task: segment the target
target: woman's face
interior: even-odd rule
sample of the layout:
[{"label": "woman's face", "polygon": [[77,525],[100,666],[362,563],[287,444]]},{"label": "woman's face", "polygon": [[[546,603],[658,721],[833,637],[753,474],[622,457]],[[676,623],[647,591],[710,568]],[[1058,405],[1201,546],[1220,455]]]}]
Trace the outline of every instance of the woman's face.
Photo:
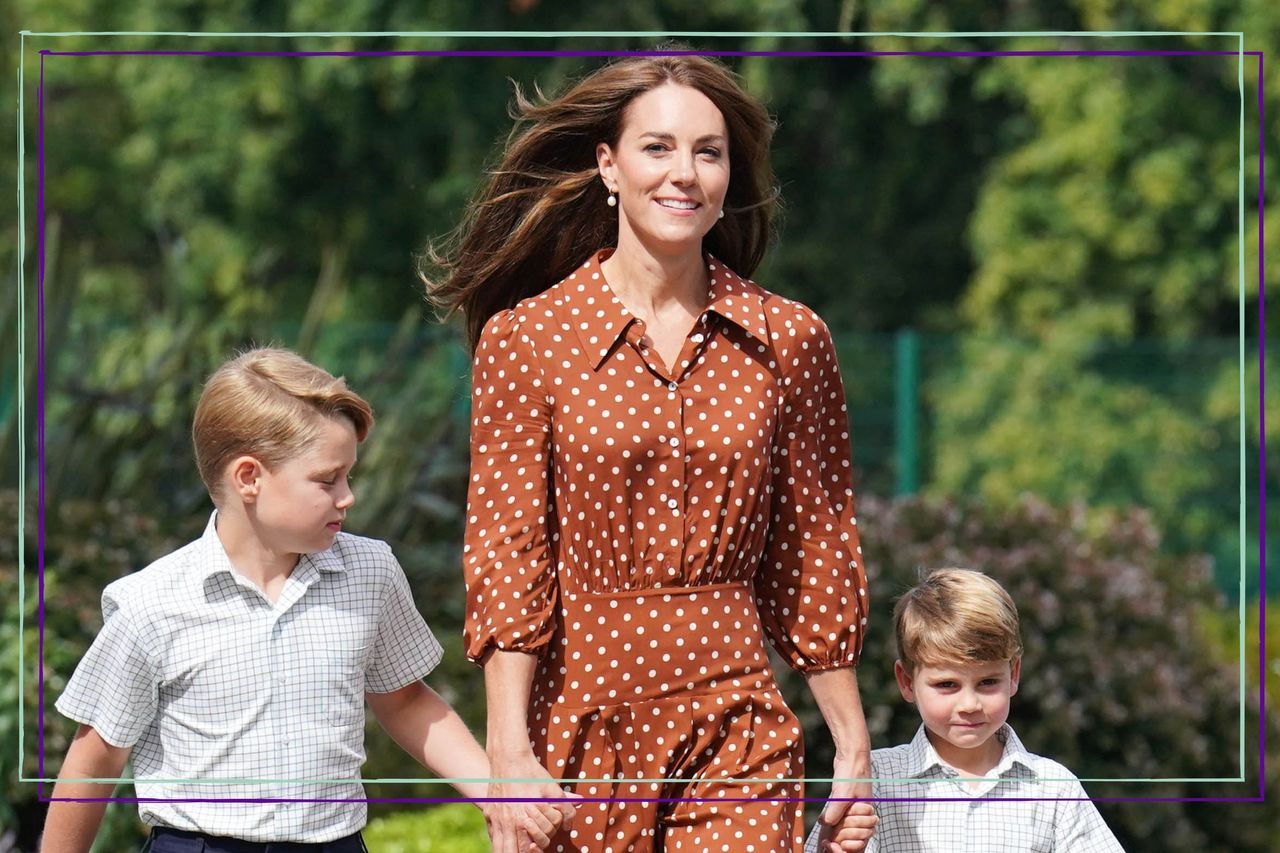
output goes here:
[{"label": "woman's face", "polygon": [[715,224],[724,203],[730,172],[727,129],[721,112],[707,96],[690,87],[668,82],[639,96],[628,105],[616,147],[602,142],[597,148],[598,168],[607,188],[618,194],[619,247],[634,239],[655,253],[668,255],[701,250],[701,240]]}]

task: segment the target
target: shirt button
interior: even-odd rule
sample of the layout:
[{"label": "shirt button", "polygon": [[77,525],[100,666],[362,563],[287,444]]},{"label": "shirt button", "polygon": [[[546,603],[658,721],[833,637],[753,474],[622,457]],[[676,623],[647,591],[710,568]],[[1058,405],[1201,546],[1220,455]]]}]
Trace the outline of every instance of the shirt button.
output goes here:
[{"label": "shirt button", "polygon": [[680,440],[678,436],[674,436],[670,438],[670,443],[673,447],[679,445]]},{"label": "shirt button", "polygon": [[678,499],[673,498],[668,501],[668,507],[674,510],[678,508],[679,504]]},{"label": "shirt button", "polygon": [[668,384],[668,389],[673,392],[677,390],[677,383],[673,381]]}]

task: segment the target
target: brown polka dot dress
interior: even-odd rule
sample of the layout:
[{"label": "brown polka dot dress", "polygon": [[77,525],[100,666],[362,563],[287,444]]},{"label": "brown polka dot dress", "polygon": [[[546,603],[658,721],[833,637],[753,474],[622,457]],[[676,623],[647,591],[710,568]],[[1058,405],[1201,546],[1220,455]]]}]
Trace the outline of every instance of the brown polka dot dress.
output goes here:
[{"label": "brown polka dot dress", "polygon": [[552,288],[490,318],[476,347],[473,369],[471,472],[464,558],[467,584],[466,645],[473,661],[495,648],[539,654],[529,713],[530,736],[536,754],[554,777],[578,781],[576,793],[612,801],[581,804],[573,829],[553,840],[552,851],[793,851],[803,846],[800,804],[767,799],[801,796],[803,749],[800,725],[778,692],[763,645],[766,635],[790,665],[806,671],[855,665],[860,655],[868,602],[856,526],[845,398],[830,333],[813,311],[741,279],[710,256],[710,303],[688,336],[671,373],[649,345],[644,326],[617,299],[599,271],[606,249]]}]

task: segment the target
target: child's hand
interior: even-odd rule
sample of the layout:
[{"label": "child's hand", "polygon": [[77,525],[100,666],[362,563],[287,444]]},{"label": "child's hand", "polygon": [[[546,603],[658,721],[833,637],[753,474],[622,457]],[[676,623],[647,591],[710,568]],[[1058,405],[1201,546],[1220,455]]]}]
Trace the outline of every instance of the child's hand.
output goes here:
[{"label": "child's hand", "polygon": [[553,839],[570,830],[575,812],[574,800],[581,799],[580,795],[565,791],[530,754],[492,763],[491,770],[494,776],[489,783],[486,796],[495,797],[539,798],[533,802],[490,802],[482,805],[494,853],[539,853],[549,848]]},{"label": "child's hand", "polygon": [[573,807],[567,803],[563,806],[544,802],[523,803],[506,802],[481,804],[494,853],[539,853],[546,850],[563,827],[567,829],[572,819]]},{"label": "child's hand", "polygon": [[878,819],[870,802],[856,802],[850,804],[842,819],[833,826],[828,827],[824,825],[819,836],[819,850],[823,853],[856,853],[865,849],[874,832]]},{"label": "child's hand", "polygon": [[[526,814],[521,823],[521,827],[530,841],[526,853],[542,853],[550,848],[553,839],[562,831],[566,833],[571,829],[576,807],[567,799],[555,802],[531,803],[525,804]],[[578,799],[580,795],[569,793],[567,797]]]}]

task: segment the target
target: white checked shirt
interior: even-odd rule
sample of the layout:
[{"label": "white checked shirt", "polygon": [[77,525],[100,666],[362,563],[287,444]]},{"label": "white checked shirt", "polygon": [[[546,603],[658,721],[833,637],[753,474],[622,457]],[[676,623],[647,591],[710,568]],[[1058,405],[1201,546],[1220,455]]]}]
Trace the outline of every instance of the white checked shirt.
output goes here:
[{"label": "white checked shirt", "polygon": [[[1068,769],[1053,760],[1028,752],[1007,723],[995,735],[1005,743],[1001,762],[974,788],[938,756],[921,725],[911,743],[872,751],[872,766],[874,798],[917,798],[928,801],[882,801],[874,803],[879,820],[874,837],[865,848],[868,853],[1051,853],[1124,853],[1091,801],[1079,782]],[[806,853],[818,853],[818,826],[813,827],[804,849]],[[1000,802],[1012,798],[1045,798],[1032,802]]]},{"label": "white checked shirt", "polygon": [[[385,542],[340,533],[331,549],[301,557],[275,604],[234,569],[215,531],[215,512],[200,539],[107,586],[103,594],[104,626],[55,705],[66,717],[91,726],[112,746],[130,747],[137,797],[163,800],[139,803],[144,823],[258,841],[329,841],[361,830],[367,819],[363,787],[358,780],[364,759],[364,692],[390,692],[422,678],[442,659],[441,647],[415,608],[405,575]],[[281,803],[195,802],[199,800],[267,799],[290,801]]]}]

